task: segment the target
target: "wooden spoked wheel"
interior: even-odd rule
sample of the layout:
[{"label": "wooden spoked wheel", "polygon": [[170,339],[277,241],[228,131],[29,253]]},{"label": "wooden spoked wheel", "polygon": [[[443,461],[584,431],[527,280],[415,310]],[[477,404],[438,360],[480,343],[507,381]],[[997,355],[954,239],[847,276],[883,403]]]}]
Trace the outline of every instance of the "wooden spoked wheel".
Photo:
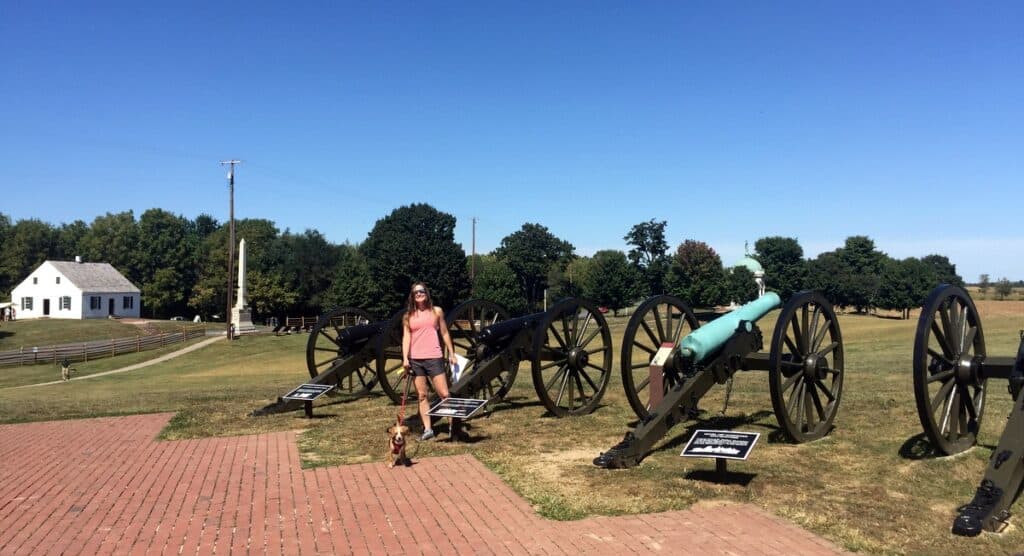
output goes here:
[{"label": "wooden spoked wheel", "polygon": [[[462,371],[460,383],[464,381],[472,381],[484,354],[484,350],[478,339],[480,333],[484,328],[509,318],[509,312],[499,305],[486,300],[476,299],[463,302],[445,316],[449,333],[456,353],[466,358],[468,362]],[[511,389],[518,371],[518,364],[507,368],[503,368],[499,375],[484,383],[476,385],[461,396],[496,401],[503,399]]]},{"label": "wooden spoked wheel", "polygon": [[542,403],[555,416],[590,414],[598,405],[610,378],[613,354],[610,331],[606,319],[592,302],[571,298],[559,302],[546,313],[534,333],[533,342],[532,375],[535,389]]},{"label": "wooden spoked wheel", "polygon": [[986,355],[982,326],[976,307],[968,294],[961,288],[950,285],[941,285],[931,292],[922,309],[915,334],[913,362],[914,391],[919,417],[925,433],[937,451],[947,455],[963,452],[975,444],[984,412],[986,381],[979,373],[979,363]]},{"label": "wooden spoked wheel", "polygon": [[[679,298],[668,295],[659,295],[647,299],[637,309],[631,317],[624,332],[621,354],[621,374],[626,397],[635,414],[642,419],[646,418],[651,410],[650,373],[651,360],[662,346],[670,343],[677,347],[681,339],[701,325],[690,308]],[[678,370],[668,364],[662,371],[662,386],[663,394],[683,380]]]},{"label": "wooden spoked wheel", "polygon": [[769,382],[773,408],[781,429],[795,442],[807,442],[821,438],[830,431],[840,403],[844,374],[843,344],[839,324],[832,306],[819,292],[807,292],[795,293],[783,308],[776,324],[772,339],[769,361]]},{"label": "wooden spoked wheel", "polygon": [[405,383],[408,375],[403,369],[402,344],[404,310],[400,310],[394,314],[378,337],[376,351],[377,355],[376,368],[377,377],[382,389],[394,403],[400,404],[407,389],[413,401],[415,400],[415,387],[410,384],[408,389]]},{"label": "wooden spoked wheel", "polygon": [[[371,323],[372,318],[367,311],[353,307],[340,307],[331,310],[320,318],[312,330],[307,342],[306,355],[307,368],[312,379],[333,368],[339,360],[350,355],[338,339],[343,330],[349,327]],[[376,385],[377,379],[375,367],[368,363],[361,366],[354,372],[345,377],[339,376],[336,385],[336,392],[354,395],[361,395],[370,391]]]}]

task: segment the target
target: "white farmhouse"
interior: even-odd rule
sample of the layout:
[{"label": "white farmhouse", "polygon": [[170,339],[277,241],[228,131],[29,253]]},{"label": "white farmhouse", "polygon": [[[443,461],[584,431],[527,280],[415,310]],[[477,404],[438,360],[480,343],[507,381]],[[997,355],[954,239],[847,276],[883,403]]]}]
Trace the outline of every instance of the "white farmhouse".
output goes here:
[{"label": "white farmhouse", "polygon": [[18,319],[43,317],[73,319],[104,318],[109,316],[122,317],[140,317],[141,291],[108,263],[83,263],[76,256],[76,261],[45,261],[22,282],[12,290],[11,298]]}]

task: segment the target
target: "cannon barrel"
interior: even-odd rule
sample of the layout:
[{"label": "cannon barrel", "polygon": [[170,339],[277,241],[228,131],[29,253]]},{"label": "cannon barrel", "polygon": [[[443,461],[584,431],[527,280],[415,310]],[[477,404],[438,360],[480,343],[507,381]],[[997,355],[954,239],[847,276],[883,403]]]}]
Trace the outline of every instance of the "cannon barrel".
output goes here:
[{"label": "cannon barrel", "polygon": [[491,349],[503,349],[508,342],[517,334],[522,330],[527,329],[531,330],[536,327],[540,321],[544,316],[544,312],[502,321],[484,328],[478,335],[478,341],[481,342]]},{"label": "cannon barrel", "polygon": [[359,344],[367,341],[383,331],[389,321],[385,320],[366,324],[351,326],[338,333],[337,340],[339,346],[350,348]]},{"label": "cannon barrel", "polygon": [[756,322],[769,312],[781,306],[781,299],[775,292],[768,292],[764,296],[714,320],[688,334],[680,343],[680,353],[697,363],[701,363],[733,336],[741,321]]}]

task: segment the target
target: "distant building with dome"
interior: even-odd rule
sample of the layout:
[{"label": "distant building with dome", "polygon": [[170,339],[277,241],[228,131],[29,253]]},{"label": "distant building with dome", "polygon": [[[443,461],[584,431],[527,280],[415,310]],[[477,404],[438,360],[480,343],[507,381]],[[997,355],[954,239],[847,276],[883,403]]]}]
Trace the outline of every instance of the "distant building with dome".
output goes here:
[{"label": "distant building with dome", "polygon": [[746,255],[730,268],[736,268],[742,266],[748,269],[754,276],[758,289],[758,297],[765,295],[765,282],[764,278],[765,274],[763,267],[757,260],[747,255]]}]

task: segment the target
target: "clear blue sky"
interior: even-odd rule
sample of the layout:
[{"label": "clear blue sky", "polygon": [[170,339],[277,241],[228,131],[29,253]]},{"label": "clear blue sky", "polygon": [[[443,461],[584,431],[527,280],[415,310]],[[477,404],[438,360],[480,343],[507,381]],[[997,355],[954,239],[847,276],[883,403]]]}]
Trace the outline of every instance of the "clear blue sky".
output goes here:
[{"label": "clear blue sky", "polygon": [[865,234],[892,257],[947,254],[964,277],[1024,278],[1024,194],[1024,2],[335,2],[313,3],[209,2],[0,2],[0,210],[15,220],[34,217],[55,224],[116,212],[159,207],[192,218],[203,212],[227,220],[228,192],[220,159],[241,158],[236,185],[236,216],[268,218],[296,232],[315,227],[333,242],[362,242],[375,222],[399,206],[423,201],[458,217],[456,240],[470,251],[471,217],[477,217],[477,252],[490,251],[525,222],[541,223],[585,255],[604,248],[627,249],[622,238],[634,223],[665,219],[672,248],[688,237],[708,242],[729,264],[742,256],[744,242],[768,235],[796,236],[809,256],[837,248],[848,235]]}]

